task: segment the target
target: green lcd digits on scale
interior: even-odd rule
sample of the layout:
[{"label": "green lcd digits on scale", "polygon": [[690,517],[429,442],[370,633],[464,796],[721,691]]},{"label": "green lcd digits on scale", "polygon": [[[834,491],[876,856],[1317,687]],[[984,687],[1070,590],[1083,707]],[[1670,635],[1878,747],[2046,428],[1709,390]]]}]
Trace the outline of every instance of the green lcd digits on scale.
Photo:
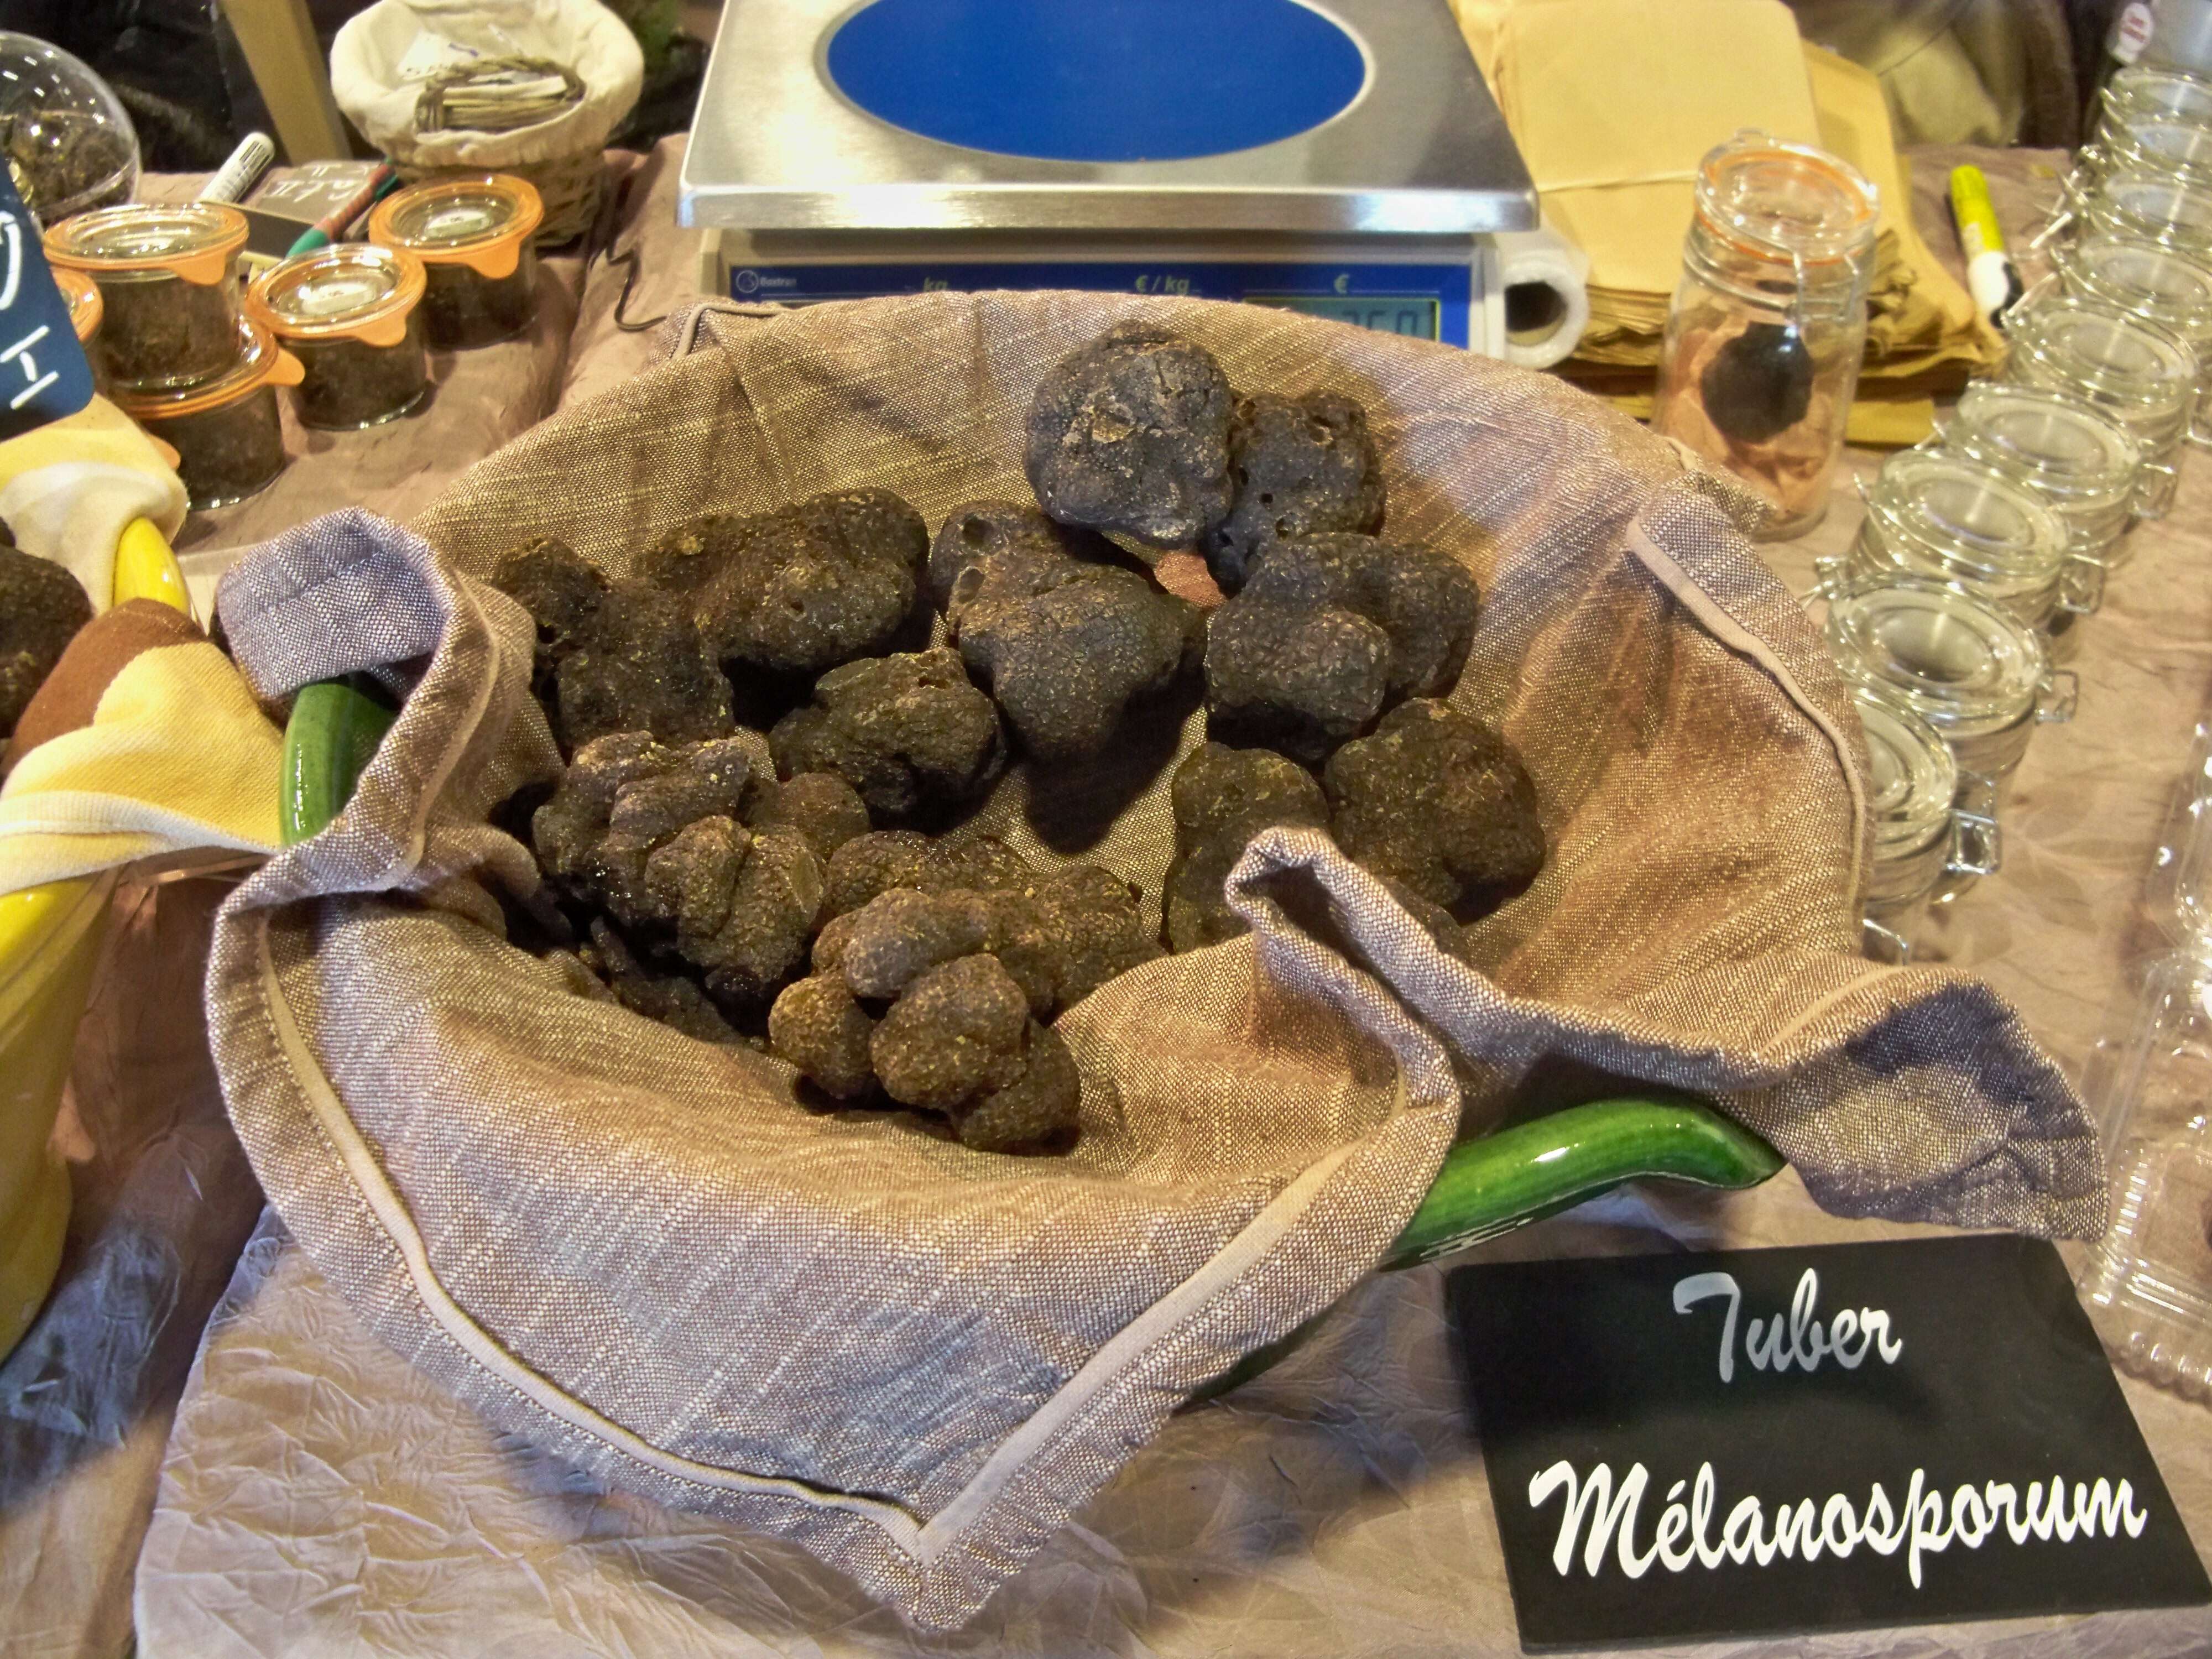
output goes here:
[{"label": "green lcd digits on scale", "polygon": [[[1776,1174],[1784,1161],[1766,1142],[1695,1097],[1655,1090],[1570,1106],[1452,1146],[1422,1203],[1377,1267],[1385,1272],[1415,1266],[1583,1202],[1631,1180],[1661,1177],[1715,1188],[1747,1188]],[[386,696],[366,676],[309,684],[296,694],[284,742],[282,817],[286,846],[319,834],[342,811],[397,714]],[[1199,1395],[1212,1398],[1257,1374],[1302,1340],[1305,1331],[1255,1352]]]}]

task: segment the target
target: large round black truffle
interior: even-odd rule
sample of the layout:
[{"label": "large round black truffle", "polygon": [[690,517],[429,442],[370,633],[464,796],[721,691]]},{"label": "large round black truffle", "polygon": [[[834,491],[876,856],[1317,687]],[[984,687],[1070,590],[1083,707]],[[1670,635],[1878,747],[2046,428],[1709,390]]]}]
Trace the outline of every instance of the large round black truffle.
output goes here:
[{"label": "large round black truffle", "polygon": [[672,532],[641,557],[639,574],[657,585],[683,593],[709,650],[720,659],[775,672],[816,673],[884,649],[913,610],[918,576],[929,544],[927,526],[908,503],[890,491],[870,489],[824,494],[770,514],[750,517],[712,516]]},{"label": "large round black truffle", "polygon": [[1724,436],[1742,443],[1765,443],[1804,419],[1810,408],[1814,377],[1813,360],[1799,331],[1788,325],[1755,322],[1718,348],[1699,377],[1700,394],[1708,418]]},{"label": "large round black truffle", "polygon": [[529,611],[538,629],[532,684],[564,748],[572,751],[613,732],[643,732],[666,744],[715,738],[732,730],[728,684],[707,652],[684,603],[653,583],[636,580],[612,582],[563,541],[541,537],[510,550],[495,567],[490,581]]},{"label": "large round black truffle", "polygon": [[1502,736],[1480,720],[1433,700],[1415,700],[1386,714],[1372,735],[1344,744],[1329,762],[1323,780],[1332,808],[1331,833],[1346,854],[1364,868],[1466,921],[1528,884],[1542,866],[1546,850],[1534,784],[1518,757]]},{"label": "large round black truffle", "polygon": [[969,679],[957,657],[947,649],[933,650],[850,662],[817,681],[811,702],[787,714],[770,732],[769,742],[781,775],[829,771],[846,779],[874,816],[894,817],[910,816],[923,806],[971,800],[987,788],[1004,765],[1005,744],[996,708]]},{"label": "large round black truffle", "polygon": [[1164,928],[1170,950],[1181,952],[1218,943],[1248,931],[1246,922],[1229,907],[1224,890],[1225,879],[1255,835],[1274,825],[1326,828],[1328,807],[1322,788],[1310,772],[1268,749],[1236,750],[1212,741],[1191,754],[1176,770],[1170,793],[1179,850],[1166,875]]},{"label": "large round black truffle", "polygon": [[1204,348],[1152,324],[1123,323],[1054,365],[1041,380],[1027,418],[1024,463],[1039,503],[1055,520],[1091,528],[1137,547],[1167,550],[1196,544],[1229,510],[1228,430],[1234,398],[1222,368]]},{"label": "large round black truffle", "polygon": [[1194,650],[1202,631],[1199,611],[1131,569],[1078,558],[1066,549],[1059,527],[1043,515],[1011,503],[986,501],[954,509],[930,556],[933,586],[945,574],[944,604],[950,635],[968,667],[989,690],[1030,754],[1053,763],[1095,754],[1106,746],[1132,702],[1164,690]]},{"label": "large round black truffle", "polygon": [[1350,533],[1291,538],[1274,544],[1241,592],[1224,605],[1212,619],[1205,657],[1210,736],[1231,744],[1273,747],[1304,763],[1318,765],[1340,743],[1366,730],[1384,708],[1407,696],[1432,696],[1449,690],[1464,665],[1480,608],[1474,579],[1458,562],[1427,549]]},{"label": "large round black truffle", "polygon": [[1334,392],[1313,392],[1294,399],[1261,394],[1239,400],[1229,431],[1230,471],[1235,495],[1231,514],[1207,537],[1205,551],[1211,572],[1224,592],[1235,592],[1243,586],[1251,566],[1272,543],[1289,538],[1328,532],[1375,533],[1382,528],[1386,507],[1379,455],[1360,404]]},{"label": "large round black truffle", "polygon": [[76,578],[60,565],[0,543],[0,739],[11,734],[35,692],[55,666],[74,635],[93,618],[91,601]]}]

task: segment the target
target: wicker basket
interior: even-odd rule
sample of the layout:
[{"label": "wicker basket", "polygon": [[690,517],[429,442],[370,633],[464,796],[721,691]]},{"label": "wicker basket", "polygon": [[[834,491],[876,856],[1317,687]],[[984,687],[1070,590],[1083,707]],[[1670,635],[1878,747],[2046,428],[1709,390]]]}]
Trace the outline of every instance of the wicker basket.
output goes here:
[{"label": "wicker basket", "polygon": [[[584,83],[571,69],[547,60],[520,57],[485,59],[434,77],[425,83],[416,103],[417,132],[475,131],[520,134],[562,118],[584,100]],[[605,166],[596,144],[538,161],[507,162],[496,170],[528,179],[542,198],[544,216],[535,240],[541,246],[562,245],[586,233],[598,215],[605,189]],[[557,88],[537,98],[486,102],[481,92],[487,85],[517,74],[536,76],[559,83]],[[395,155],[393,162],[404,184],[482,173],[481,167],[417,166]]]}]

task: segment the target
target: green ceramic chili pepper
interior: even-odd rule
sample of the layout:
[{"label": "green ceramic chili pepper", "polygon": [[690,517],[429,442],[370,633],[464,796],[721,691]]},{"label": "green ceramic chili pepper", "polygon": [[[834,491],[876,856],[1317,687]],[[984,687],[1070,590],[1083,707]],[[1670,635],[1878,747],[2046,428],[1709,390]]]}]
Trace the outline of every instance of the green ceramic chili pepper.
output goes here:
[{"label": "green ceramic chili pepper", "polygon": [[363,675],[307,684],[296,692],[283,749],[280,818],[283,843],[289,846],[319,833],[344,808],[359,778],[398,714],[382,690]]}]

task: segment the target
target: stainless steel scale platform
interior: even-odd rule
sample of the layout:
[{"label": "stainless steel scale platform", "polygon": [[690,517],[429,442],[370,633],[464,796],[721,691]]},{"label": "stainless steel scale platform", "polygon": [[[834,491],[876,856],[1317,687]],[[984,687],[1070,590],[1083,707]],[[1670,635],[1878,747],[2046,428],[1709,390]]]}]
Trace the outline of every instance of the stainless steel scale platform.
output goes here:
[{"label": "stainless steel scale platform", "polygon": [[1537,225],[1534,187],[1443,0],[726,0],[680,178],[681,222],[702,228],[702,284],[709,293],[790,304],[950,289],[1060,287],[1188,295],[1266,303],[1504,355],[1507,332],[1498,237]]}]

